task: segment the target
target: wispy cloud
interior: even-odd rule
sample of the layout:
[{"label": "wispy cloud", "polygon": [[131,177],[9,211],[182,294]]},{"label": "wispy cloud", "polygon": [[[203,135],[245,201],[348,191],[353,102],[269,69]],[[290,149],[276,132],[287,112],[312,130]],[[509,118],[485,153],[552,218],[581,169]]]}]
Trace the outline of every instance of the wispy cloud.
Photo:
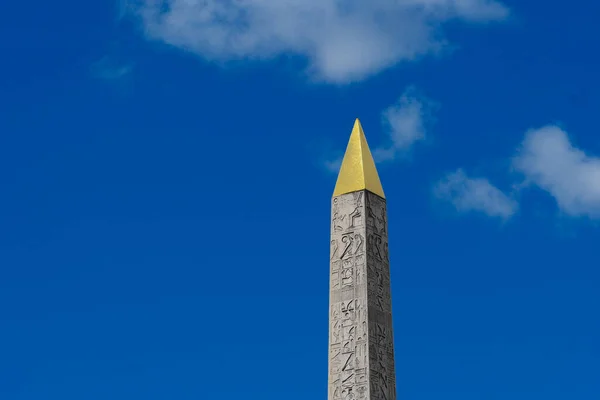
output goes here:
[{"label": "wispy cloud", "polygon": [[379,147],[375,148],[373,153],[377,161],[388,161],[393,160],[400,154],[406,153],[415,143],[426,139],[426,126],[432,122],[432,110],[434,103],[430,100],[419,94],[415,88],[410,88],[404,92],[397,102],[383,111],[382,116],[382,121],[384,129],[389,136],[390,142],[387,146]]},{"label": "wispy cloud", "polygon": [[284,54],[301,56],[307,61],[309,73],[317,80],[334,83],[345,83],[362,80],[400,62],[414,60],[426,54],[437,53],[445,47],[447,42],[442,33],[444,23],[454,20],[475,23],[504,20],[510,11],[497,0],[350,0],[343,2],[333,0],[129,0],[127,9],[133,9],[141,19],[148,37],[195,53],[207,60],[218,62],[249,59],[260,60],[270,59]]},{"label": "wispy cloud", "polygon": [[503,219],[507,219],[513,216],[519,209],[518,203],[484,178],[470,178],[461,168],[456,171],[449,174],[437,183],[434,188],[434,194],[439,198],[452,204],[460,213],[473,212],[477,212],[485,214],[491,217],[498,217]]},{"label": "wispy cloud", "polygon": [[555,200],[561,211],[570,216],[585,216],[596,219],[600,217],[600,158],[588,154],[572,145],[566,132],[557,126],[551,125],[542,128],[529,131],[513,160],[512,166],[525,177],[525,184],[534,185],[550,194]]},{"label": "wispy cloud", "polygon": [[[381,112],[382,129],[386,138],[385,145],[375,147],[371,146],[374,159],[377,163],[393,161],[399,156],[407,153],[415,143],[427,139],[427,127],[434,121],[433,110],[437,107],[436,103],[422,95],[415,87],[409,87],[400,97],[397,102],[391,105]],[[331,159],[324,161],[324,166],[327,171],[337,173],[342,163],[343,155],[339,155]],[[374,137],[369,134],[369,138]]]},{"label": "wispy cloud", "polygon": [[91,72],[92,76],[99,79],[110,80],[115,80],[123,78],[127,76],[132,72],[134,67],[133,63],[122,63],[117,61],[113,58],[109,56],[105,56],[93,64],[92,64],[91,68]]},{"label": "wispy cloud", "polygon": [[324,162],[324,166],[327,171],[331,173],[338,173],[340,169],[343,160],[342,156],[336,158],[331,160],[327,160]]}]

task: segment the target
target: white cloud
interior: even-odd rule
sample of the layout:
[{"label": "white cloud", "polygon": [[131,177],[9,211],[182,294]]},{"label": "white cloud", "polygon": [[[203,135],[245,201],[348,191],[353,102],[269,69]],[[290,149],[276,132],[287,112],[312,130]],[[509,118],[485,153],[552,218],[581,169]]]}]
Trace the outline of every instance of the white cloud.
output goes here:
[{"label": "white cloud", "polygon": [[565,214],[573,216],[586,216],[592,218],[600,218],[600,158],[589,155],[572,145],[566,132],[556,126],[547,126],[540,129],[529,131],[516,155],[513,159],[513,167],[525,177],[526,183],[533,184],[546,191],[553,196],[559,207]]},{"label": "white cloud", "polygon": [[499,217],[503,219],[507,219],[514,215],[518,209],[518,203],[513,199],[505,194],[486,179],[482,178],[469,178],[461,168],[456,171],[449,174],[435,185],[434,190],[434,194],[439,198],[448,201],[460,212],[469,212],[471,211],[480,212],[492,217]]},{"label": "white cloud", "polygon": [[382,114],[382,122],[391,140],[391,144],[387,146],[375,148],[373,152],[377,161],[387,161],[395,159],[397,155],[407,151],[417,142],[425,139],[426,135],[426,125],[431,116],[430,114],[433,102],[418,95],[412,87],[406,91],[400,98],[397,103],[384,110]]},{"label": "white cloud", "polygon": [[197,54],[210,61],[244,60],[249,59],[262,60],[284,55],[298,55],[307,60],[310,73],[316,78],[327,82],[340,83],[362,80],[402,61],[410,61],[429,53],[437,53],[446,44],[440,28],[446,21],[457,20],[480,23],[505,19],[509,12],[505,6],[494,0],[241,0],[128,0],[142,20],[147,36]]},{"label": "white cloud", "polygon": [[[430,121],[432,117],[431,113],[434,107],[434,102],[419,94],[414,87],[410,87],[401,96],[396,103],[385,109],[381,114],[381,119],[383,130],[389,137],[387,146],[372,147],[372,153],[376,162],[380,162],[393,161],[398,155],[406,153],[417,142],[426,139],[426,126]],[[341,156],[324,161],[324,168],[330,172],[337,173],[342,163],[343,156]],[[372,136],[367,134],[370,140]]]}]

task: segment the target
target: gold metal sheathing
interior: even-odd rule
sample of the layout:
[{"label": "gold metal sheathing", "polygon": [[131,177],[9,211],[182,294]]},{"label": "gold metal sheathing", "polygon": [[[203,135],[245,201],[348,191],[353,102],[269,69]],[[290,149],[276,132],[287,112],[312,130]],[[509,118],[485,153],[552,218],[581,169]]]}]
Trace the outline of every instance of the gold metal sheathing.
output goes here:
[{"label": "gold metal sheathing", "polygon": [[385,199],[385,197],[376,167],[372,155],[368,146],[364,132],[359,120],[360,119],[356,119],[349,141],[341,166],[334,191],[333,197],[348,193],[365,189]]}]

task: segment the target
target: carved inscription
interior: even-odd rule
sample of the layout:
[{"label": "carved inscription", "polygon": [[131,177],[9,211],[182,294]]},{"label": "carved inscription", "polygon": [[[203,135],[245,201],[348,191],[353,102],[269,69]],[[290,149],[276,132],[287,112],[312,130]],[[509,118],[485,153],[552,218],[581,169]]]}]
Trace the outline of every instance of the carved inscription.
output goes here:
[{"label": "carved inscription", "polygon": [[395,388],[391,315],[391,305],[385,200],[365,191],[360,191],[339,196],[333,199],[330,253],[329,379],[328,400],[395,400]]},{"label": "carved inscription", "polygon": [[329,400],[368,400],[368,365],[368,344],[369,336],[367,314],[367,295],[366,246],[364,219],[365,206],[365,192],[357,192],[333,198],[332,209],[331,247],[330,255],[331,269],[330,289],[331,297],[330,327],[329,392]]},{"label": "carved inscription", "polygon": [[367,272],[368,302],[369,316],[368,320],[369,338],[369,374],[370,400],[396,400],[395,374],[393,344],[390,281],[389,254],[386,205],[384,200],[368,192],[366,198],[368,221],[366,229],[368,266]]}]

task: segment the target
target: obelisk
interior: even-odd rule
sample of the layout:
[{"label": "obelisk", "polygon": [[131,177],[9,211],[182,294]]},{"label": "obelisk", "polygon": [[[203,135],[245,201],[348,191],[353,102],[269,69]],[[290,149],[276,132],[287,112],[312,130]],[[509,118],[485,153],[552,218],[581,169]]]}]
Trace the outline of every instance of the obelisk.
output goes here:
[{"label": "obelisk", "polygon": [[391,297],[386,200],[378,174],[361,125],[357,118],[340,169],[332,199],[330,267],[329,356],[328,400],[396,400],[396,391],[392,325]]}]

